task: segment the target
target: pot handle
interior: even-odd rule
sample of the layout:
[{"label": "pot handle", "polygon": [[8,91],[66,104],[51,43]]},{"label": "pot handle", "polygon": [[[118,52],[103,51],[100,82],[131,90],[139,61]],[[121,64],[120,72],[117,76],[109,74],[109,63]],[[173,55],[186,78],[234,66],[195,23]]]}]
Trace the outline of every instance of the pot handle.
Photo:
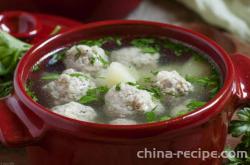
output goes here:
[{"label": "pot handle", "polygon": [[242,105],[246,105],[250,103],[250,57],[245,55],[239,54],[235,54],[231,56],[236,69],[236,89],[237,89],[236,93],[239,100],[237,103],[237,107],[241,106]]},{"label": "pot handle", "polygon": [[34,139],[31,135],[28,130],[23,123],[19,119],[15,114],[16,113],[12,112],[8,105],[7,101],[11,96],[9,97],[4,99],[0,99],[0,143],[1,143],[6,146],[15,147],[24,146],[29,143],[31,143],[32,139]]}]

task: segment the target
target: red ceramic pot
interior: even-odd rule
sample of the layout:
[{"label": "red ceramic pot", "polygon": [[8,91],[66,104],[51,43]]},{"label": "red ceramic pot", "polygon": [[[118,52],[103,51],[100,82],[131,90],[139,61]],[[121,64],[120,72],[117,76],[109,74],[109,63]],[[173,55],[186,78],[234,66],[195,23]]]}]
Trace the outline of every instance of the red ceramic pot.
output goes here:
[{"label": "red ceramic pot", "polygon": [[[137,157],[137,152],[146,149],[150,150],[177,151],[196,151],[199,149],[207,151],[223,151],[228,129],[227,128],[233,113],[238,106],[243,105],[249,101],[250,79],[250,58],[238,54],[231,57],[220,47],[214,42],[200,34],[178,27],[171,25],[158,23],[139,21],[110,21],[88,24],[66,33],[58,35],[43,42],[33,47],[21,60],[16,70],[14,81],[15,90],[13,95],[8,97],[0,102],[0,141],[8,146],[21,146],[26,145],[31,164],[38,165],[56,164],[65,165],[72,164],[76,165],[80,164],[93,165],[101,164],[114,165],[130,165],[137,164],[150,165],[154,164],[183,165],[215,165],[220,164],[221,160],[209,158],[204,161],[201,159],[186,159],[182,158],[176,159],[141,159]],[[207,53],[219,66],[224,81],[224,85],[217,95],[203,107],[183,116],[166,121],[156,123],[127,126],[122,126],[90,123],[67,118],[51,112],[42,106],[35,102],[26,94],[24,86],[28,73],[32,66],[42,57],[46,54],[54,50],[83,39],[103,36],[116,35],[122,36],[127,34],[134,35],[145,35],[164,36],[178,40],[187,43],[196,47]]]}]

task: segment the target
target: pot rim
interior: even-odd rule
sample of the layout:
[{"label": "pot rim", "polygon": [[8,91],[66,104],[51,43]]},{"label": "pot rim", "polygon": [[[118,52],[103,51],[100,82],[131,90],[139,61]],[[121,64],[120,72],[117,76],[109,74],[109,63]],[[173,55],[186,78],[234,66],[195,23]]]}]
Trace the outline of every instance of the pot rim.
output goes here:
[{"label": "pot rim", "polygon": [[[37,114],[42,114],[46,116],[57,117],[53,119],[59,119],[66,123],[70,123],[74,125],[86,127],[91,129],[112,130],[129,130],[148,129],[161,128],[171,130],[179,129],[189,127],[208,120],[213,116],[219,113],[223,110],[222,106],[228,98],[228,94],[232,93],[232,89],[235,75],[235,70],[231,59],[224,49],[219,46],[219,45],[207,37],[201,34],[188,29],[173,25],[162,23],[148,21],[128,20],[113,20],[111,21],[104,21],[86,24],[50,38],[35,45],[26,53],[20,61],[17,67],[15,72],[14,83],[15,93],[22,102],[30,109]],[[161,28],[165,28],[186,33],[198,39],[207,44],[212,48],[218,52],[217,56],[220,56],[225,66],[225,70],[223,86],[217,94],[203,106],[191,112],[181,116],[165,121],[150,123],[141,124],[135,125],[115,125],[94,123],[77,120],[66,117],[55,113],[46,108],[34,101],[27,94],[25,90],[25,84],[23,84],[23,73],[24,67],[27,63],[27,59],[33,52],[42,47],[46,44],[58,38],[64,38],[74,32],[81,31],[87,29],[105,26],[116,25],[127,25],[135,25],[142,24],[146,26],[155,26]]]}]

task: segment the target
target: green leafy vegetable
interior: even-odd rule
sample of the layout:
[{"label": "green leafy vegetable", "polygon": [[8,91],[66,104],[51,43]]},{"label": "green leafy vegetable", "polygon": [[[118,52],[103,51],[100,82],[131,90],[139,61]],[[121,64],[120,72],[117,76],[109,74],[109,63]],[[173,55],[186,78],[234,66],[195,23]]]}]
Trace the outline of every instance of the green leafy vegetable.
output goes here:
[{"label": "green leafy vegetable", "polygon": [[196,101],[194,100],[192,101],[186,105],[189,110],[190,111],[194,110],[205,105],[207,103],[202,101]]},{"label": "green leafy vegetable", "polygon": [[101,101],[102,100],[104,95],[106,94],[109,89],[109,88],[105,86],[101,86],[96,88],[90,89],[88,90],[85,96],[81,97],[79,101],[79,103],[84,104],[89,104],[97,101]]},{"label": "green leafy vegetable", "polygon": [[38,97],[35,95],[34,91],[32,91],[31,87],[32,89],[32,84],[29,80],[29,82],[27,82],[25,88],[26,92],[34,101],[38,101]]},{"label": "green leafy vegetable", "polygon": [[38,72],[40,69],[40,65],[39,64],[35,64],[32,68],[32,72]]},{"label": "green leafy vegetable", "polygon": [[97,46],[101,47],[102,46],[108,42],[114,42],[119,46],[121,46],[122,45],[121,38],[117,37],[104,37],[102,38],[90,40],[83,40],[78,43],[81,44],[82,44],[90,46]]},{"label": "green leafy vegetable", "polygon": [[140,50],[144,53],[154,54],[159,52],[160,50],[160,48],[156,42],[156,40],[151,38],[138,38],[140,39],[135,39],[131,41],[131,44],[136,47],[142,49]]},{"label": "green leafy vegetable", "polygon": [[13,86],[12,81],[7,81],[3,83],[0,83],[0,98],[7,96],[12,92],[13,88]]},{"label": "green leafy vegetable", "polygon": [[250,134],[250,108],[244,108],[242,109],[241,110],[237,112],[237,115],[239,119],[237,120],[232,121],[229,128],[229,132],[233,135],[231,136],[238,137],[244,134]]},{"label": "green leafy vegetable", "polygon": [[155,112],[155,111],[157,108],[157,106],[155,107],[150,111],[145,113],[146,118],[147,122],[153,122],[158,121],[158,118]]},{"label": "green leafy vegetable", "polygon": [[[236,146],[235,151],[246,151],[247,153],[247,157],[245,158],[237,158],[232,155],[227,154],[228,160],[228,161],[227,165],[249,165],[250,163],[250,108],[248,107],[246,107],[237,112],[238,119],[236,120],[231,121],[229,128],[229,133],[232,134],[233,137],[241,137],[241,142]],[[228,151],[228,150],[227,148],[226,151]],[[229,150],[229,151],[233,151],[231,150]]]},{"label": "green leafy vegetable", "polygon": [[53,30],[50,35],[55,35],[59,33],[62,29],[62,26],[58,25],[57,24]]},{"label": "green leafy vegetable", "polygon": [[145,90],[151,93],[153,97],[155,97],[157,99],[161,99],[163,96],[159,87],[147,86],[141,85],[137,83],[132,82],[128,82],[127,84],[133,86],[134,86],[139,89],[144,90]]},{"label": "green leafy vegetable", "polygon": [[60,74],[56,73],[48,73],[44,75],[41,77],[41,80],[57,80],[59,78]]},{"label": "green leafy vegetable", "polygon": [[218,74],[216,70],[212,70],[212,74],[210,76],[200,77],[195,77],[187,76],[186,79],[188,81],[195,84],[201,85],[205,87],[209,88],[210,94],[211,99],[219,90],[220,88],[220,80]]},{"label": "green leafy vegetable", "polygon": [[185,53],[192,53],[196,52],[192,49],[186,46],[181,43],[177,43],[172,41],[170,41],[166,39],[163,42],[163,47],[166,48],[167,48],[174,52],[176,56],[180,56],[184,54]]},{"label": "green leafy vegetable", "polygon": [[86,76],[81,73],[76,73],[78,72],[69,74],[71,77],[75,77],[81,79],[81,80],[85,80],[89,78],[89,77]]},{"label": "green leafy vegetable", "polygon": [[3,31],[0,30],[0,78],[0,97],[3,97],[9,95],[12,90],[12,84],[13,74],[17,64],[26,51],[30,50],[31,45],[30,45],[19,40],[13,37],[7,33]]},{"label": "green leafy vegetable", "polygon": [[0,30],[0,76],[4,76],[8,74],[12,74],[18,62],[25,52],[28,51],[31,46],[32,45],[30,45],[19,40],[13,37],[7,33]]},{"label": "green leafy vegetable", "polygon": [[121,83],[117,84],[115,88],[117,90],[115,91],[120,91],[121,89]]}]

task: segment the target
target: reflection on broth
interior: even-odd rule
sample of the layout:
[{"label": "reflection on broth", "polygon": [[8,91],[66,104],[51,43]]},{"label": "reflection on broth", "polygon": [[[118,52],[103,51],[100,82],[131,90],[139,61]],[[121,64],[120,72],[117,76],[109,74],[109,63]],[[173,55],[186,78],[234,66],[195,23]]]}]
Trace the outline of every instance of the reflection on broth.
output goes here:
[{"label": "reflection on broth", "polygon": [[214,96],[220,88],[221,83],[217,68],[214,63],[210,60],[206,54],[192,47],[176,41],[165,38],[155,37],[106,37],[93,40],[84,40],[76,44],[52,53],[33,66],[26,84],[27,92],[34,100],[56,113],[75,119],[92,122],[113,124],[118,125],[127,125],[168,120],[190,112],[202,106]]}]

